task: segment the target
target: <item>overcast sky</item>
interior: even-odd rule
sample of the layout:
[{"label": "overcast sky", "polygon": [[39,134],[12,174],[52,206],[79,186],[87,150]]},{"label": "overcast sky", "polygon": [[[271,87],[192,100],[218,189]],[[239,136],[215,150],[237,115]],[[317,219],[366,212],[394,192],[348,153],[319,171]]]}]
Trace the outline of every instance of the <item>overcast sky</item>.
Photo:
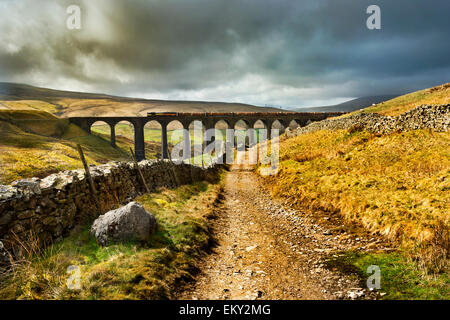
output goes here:
[{"label": "overcast sky", "polygon": [[[384,1],[370,0],[149,0],[0,0],[0,81],[17,82],[66,90],[96,92],[144,98],[241,102],[260,105],[295,107],[325,105],[363,96],[401,93],[450,82],[450,0],[388,0]],[[66,26],[67,15],[66,10],[71,3],[81,6],[82,30],[69,30]],[[381,9],[381,30],[370,30],[366,28],[367,6],[377,4]]]}]

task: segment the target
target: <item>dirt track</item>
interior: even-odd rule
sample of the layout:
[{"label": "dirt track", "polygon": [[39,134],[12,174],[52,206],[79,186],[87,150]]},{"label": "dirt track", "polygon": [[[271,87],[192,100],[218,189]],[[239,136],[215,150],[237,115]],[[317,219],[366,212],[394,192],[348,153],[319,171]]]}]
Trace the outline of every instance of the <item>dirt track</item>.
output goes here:
[{"label": "dirt track", "polygon": [[324,225],[316,223],[317,219],[274,201],[260,182],[258,176],[252,172],[234,167],[225,177],[224,201],[217,209],[217,218],[213,223],[213,233],[218,242],[212,254],[208,255],[199,265],[201,272],[195,282],[180,295],[180,299],[335,299],[348,298],[351,292],[356,292],[362,298],[370,298],[371,294],[359,287],[357,282],[323,268],[321,261],[323,256],[340,250],[353,249],[363,249],[376,244],[375,239],[367,240],[342,231],[339,236],[335,236],[326,228],[340,223],[326,217],[322,217]]}]

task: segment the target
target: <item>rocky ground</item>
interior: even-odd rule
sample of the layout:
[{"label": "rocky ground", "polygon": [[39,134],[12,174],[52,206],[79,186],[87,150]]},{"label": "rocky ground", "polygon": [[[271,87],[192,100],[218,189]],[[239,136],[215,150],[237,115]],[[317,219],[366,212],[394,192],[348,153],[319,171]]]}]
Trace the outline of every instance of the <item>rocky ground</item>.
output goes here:
[{"label": "rocky ground", "polygon": [[355,279],[324,268],[324,257],[332,255],[344,250],[355,250],[390,249],[384,242],[356,229],[351,231],[344,227],[339,217],[318,212],[310,213],[295,209],[293,205],[274,200],[263,185],[262,179],[250,170],[234,167],[225,177],[224,199],[217,209],[216,219],[212,221],[213,232],[217,242],[212,254],[207,256],[199,263],[200,273],[197,279],[180,293],[179,299],[376,299],[381,293],[376,293],[360,287],[360,283]]},{"label": "rocky ground", "polygon": [[399,131],[403,132],[420,129],[430,129],[434,131],[443,132],[450,130],[450,105],[424,105],[415,108],[396,117],[385,116],[375,113],[365,113],[353,115],[346,117],[332,118],[317,122],[312,123],[305,127],[300,127],[294,130],[286,129],[287,137],[291,137],[302,134],[313,132],[320,130],[336,130],[349,129],[353,127],[358,127],[367,131],[385,134]]}]

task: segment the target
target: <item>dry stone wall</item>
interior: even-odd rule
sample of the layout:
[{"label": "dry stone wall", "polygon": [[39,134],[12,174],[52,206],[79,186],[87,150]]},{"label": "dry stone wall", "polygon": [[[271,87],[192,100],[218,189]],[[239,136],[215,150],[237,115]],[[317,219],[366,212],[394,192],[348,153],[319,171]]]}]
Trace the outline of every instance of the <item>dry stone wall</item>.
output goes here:
[{"label": "dry stone wall", "polygon": [[348,129],[355,126],[367,131],[385,134],[400,131],[407,131],[421,129],[430,129],[436,131],[444,132],[450,130],[450,105],[423,105],[402,114],[396,117],[385,116],[374,113],[366,113],[340,118],[332,118],[312,123],[308,126],[286,131],[287,136],[291,137],[306,133],[322,130],[337,130]]},{"label": "dry stone wall", "polygon": [[[43,179],[34,178],[19,181],[7,186],[0,185],[0,240],[6,248],[14,246],[16,236],[25,240],[31,233],[44,244],[48,244],[65,236],[75,226],[90,220],[110,210],[118,207],[131,201],[139,194],[145,191],[136,167],[133,163],[117,162],[112,162],[108,164],[89,168],[97,191],[96,197],[92,194],[83,170],[66,171],[51,175]],[[185,164],[176,165],[168,161],[141,161],[139,164],[151,192],[160,187],[170,188],[203,180],[211,181],[216,178],[219,166],[210,167],[205,169]]]}]

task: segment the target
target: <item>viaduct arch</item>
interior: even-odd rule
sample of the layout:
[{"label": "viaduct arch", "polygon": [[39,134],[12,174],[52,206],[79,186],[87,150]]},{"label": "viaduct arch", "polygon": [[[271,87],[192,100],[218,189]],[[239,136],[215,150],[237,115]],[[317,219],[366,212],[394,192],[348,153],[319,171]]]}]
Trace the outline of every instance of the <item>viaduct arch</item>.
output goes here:
[{"label": "viaduct arch", "polygon": [[[257,121],[261,121],[268,131],[269,138],[273,123],[278,120],[284,127],[288,126],[290,122],[294,120],[299,126],[304,126],[309,122],[319,121],[331,117],[342,115],[343,113],[338,112],[328,113],[311,113],[289,112],[263,112],[259,113],[186,113],[150,114],[146,117],[73,117],[69,118],[70,122],[78,126],[90,134],[93,123],[100,121],[107,123],[109,125],[111,134],[111,146],[116,147],[115,127],[119,122],[124,121],[130,122],[134,127],[135,156],[138,161],[145,160],[144,126],[147,122],[154,121],[158,122],[161,126],[162,134],[162,154],[164,159],[169,159],[168,146],[167,127],[170,122],[177,120],[183,125],[183,128],[189,130],[190,123],[194,121],[201,121],[205,129],[213,129],[220,120],[226,122],[229,128],[234,128],[236,124],[239,120],[243,120],[247,124],[249,128],[253,128]],[[185,138],[189,139],[189,135]]]}]

